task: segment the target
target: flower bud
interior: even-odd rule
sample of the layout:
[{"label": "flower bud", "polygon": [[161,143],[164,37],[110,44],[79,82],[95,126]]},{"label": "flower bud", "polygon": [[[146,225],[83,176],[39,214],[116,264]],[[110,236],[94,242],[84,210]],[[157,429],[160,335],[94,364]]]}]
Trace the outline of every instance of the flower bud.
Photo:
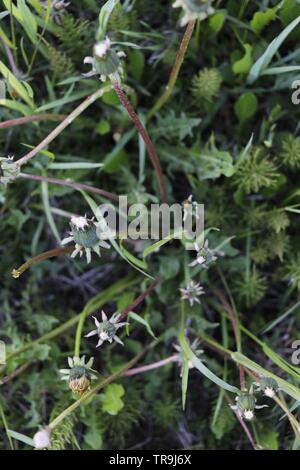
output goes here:
[{"label": "flower bud", "polygon": [[48,427],[46,427],[36,433],[33,438],[35,448],[38,449],[43,449],[49,447],[51,442],[50,443],[50,439],[51,429]]},{"label": "flower bud", "polygon": [[4,157],[0,158],[0,183],[2,183],[5,185],[17,178],[20,172],[20,168],[17,164],[17,163],[13,161],[13,157]]}]

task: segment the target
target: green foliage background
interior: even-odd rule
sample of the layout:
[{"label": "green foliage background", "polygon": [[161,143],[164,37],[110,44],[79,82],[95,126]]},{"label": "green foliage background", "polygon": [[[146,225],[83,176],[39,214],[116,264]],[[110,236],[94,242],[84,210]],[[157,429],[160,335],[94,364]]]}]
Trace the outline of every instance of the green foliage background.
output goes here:
[{"label": "green foliage background", "polygon": [[[109,38],[122,44],[127,56],[124,67],[128,95],[152,138],[163,169],[170,202],[183,202],[192,193],[194,200],[205,204],[206,227],[217,227],[208,235],[210,246],[216,247],[223,243],[224,256],[207,270],[193,269],[193,278],[204,285],[206,295],[192,309],[186,304],[186,326],[189,337],[199,336],[207,367],[217,375],[238,386],[238,368],[211,343],[236,351],[232,326],[215,291],[220,289],[238,314],[245,331],[241,332],[244,355],[295,386],[299,386],[299,367],[293,375],[286,364],[276,362],[275,353],[290,364],[293,340],[299,339],[300,244],[299,239],[299,176],[300,160],[299,107],[291,102],[292,84],[299,76],[299,49],[300,25],[294,28],[265,68],[255,75],[253,66],[276,37],[300,15],[300,4],[297,0],[274,1],[215,1],[216,13],[196,26],[171,98],[151,119],[145,118],[165,88],[184,30],[179,24],[180,10],[172,8],[172,2],[138,0],[118,2],[108,22]],[[107,297],[104,307],[106,312],[122,311],[148,286],[149,280],[136,271],[111,249],[87,266],[84,261],[64,256],[36,264],[18,280],[12,278],[11,271],[32,256],[56,247],[68,230],[68,213],[93,215],[81,193],[70,188],[18,178],[6,187],[0,185],[0,338],[6,341],[9,358],[6,369],[1,372],[2,379],[24,366],[19,375],[0,386],[0,449],[29,449],[26,445],[10,437],[7,428],[31,436],[39,426],[49,422],[75,400],[65,384],[60,381],[58,370],[66,365],[67,355],[73,355],[75,324],[60,332],[59,328],[80,313],[90,299],[119,281],[124,282],[118,291]],[[185,412],[181,407],[180,367],[171,363],[161,368],[119,380],[79,408],[56,428],[52,437],[52,449],[164,449],[171,448],[204,449],[248,449],[250,445],[228,405],[223,391],[193,368],[190,372]],[[74,1],[66,10],[45,23],[45,12],[36,1],[19,2],[19,8],[28,7],[36,23],[15,18],[11,24],[8,1],[1,2],[0,59],[18,81],[9,80],[2,64],[0,71],[8,81],[7,101],[0,100],[0,122],[32,114],[47,114],[49,119],[0,130],[0,156],[15,155],[16,160],[26,153],[26,146],[35,146],[54,128],[56,115],[66,115],[83,99],[99,87],[97,78],[83,80],[82,73],[87,71],[82,59],[91,53],[98,27],[99,3],[93,0]],[[144,147],[113,91],[95,103],[50,144],[47,154],[39,154],[23,169],[28,173],[76,181],[128,196],[128,201],[149,203],[159,199],[157,182]],[[185,269],[193,256],[174,240],[149,257],[148,272],[163,279],[155,290],[136,311],[150,324],[159,341],[137,365],[148,364],[172,356],[178,335],[180,315],[180,288],[185,286]],[[104,377],[115,371],[152,341],[143,325],[132,321],[129,338],[122,334],[126,347],[106,346],[96,350],[93,340],[82,340],[82,353],[95,358],[94,366]],[[280,420],[283,411],[268,400],[269,408],[258,412],[250,428],[258,444],[267,449],[300,448],[287,419]],[[67,165],[74,162],[103,163],[101,168],[72,169]],[[9,46],[17,70],[12,69],[7,53]],[[87,318],[83,333],[91,329],[92,321]],[[99,203],[105,200],[95,194],[94,200]],[[286,396],[289,406],[295,402]],[[44,335],[46,340],[33,342]]]}]

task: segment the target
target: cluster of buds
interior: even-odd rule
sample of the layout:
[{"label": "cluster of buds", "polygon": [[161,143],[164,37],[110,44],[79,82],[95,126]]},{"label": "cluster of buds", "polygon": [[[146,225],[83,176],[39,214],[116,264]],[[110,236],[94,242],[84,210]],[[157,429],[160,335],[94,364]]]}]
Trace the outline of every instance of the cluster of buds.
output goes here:
[{"label": "cluster of buds", "polygon": [[75,243],[75,248],[71,256],[76,257],[79,253],[81,257],[84,251],[86,253],[87,263],[90,263],[91,259],[91,251],[95,252],[99,257],[101,256],[100,247],[108,249],[110,248],[109,243],[104,240],[107,236],[105,221],[101,222],[96,222],[92,219],[88,219],[82,216],[75,216],[71,218],[70,224],[71,230],[69,233],[70,236],[62,240],[61,244],[64,245],[72,242]]},{"label": "cluster of buds", "polygon": [[215,9],[211,6],[214,0],[176,0],[173,5],[174,8],[180,7],[184,10],[184,14],[181,19],[181,26],[184,26],[191,21],[197,20],[202,21],[211,15],[215,13]]},{"label": "cluster of buds", "polygon": [[88,56],[84,58],[84,64],[91,64],[93,69],[89,72],[82,75],[88,78],[98,75],[101,81],[106,81],[107,77],[115,78],[119,82],[119,72],[122,73],[121,58],[126,56],[123,51],[116,51],[111,45],[110,39],[108,37],[94,45],[93,52],[93,57]]},{"label": "cluster of buds", "polygon": [[20,172],[20,168],[15,161],[13,157],[1,157],[0,160],[0,183],[6,185],[12,181],[17,178]]},{"label": "cluster of buds", "polygon": [[90,337],[98,334],[99,339],[96,347],[101,346],[107,340],[110,344],[114,341],[122,345],[124,345],[120,338],[116,334],[118,329],[129,324],[126,322],[119,322],[120,318],[121,318],[121,314],[114,314],[109,320],[103,309],[101,313],[102,317],[102,322],[98,322],[97,318],[93,317],[96,327],[97,328],[88,333],[85,337]]},{"label": "cluster of buds", "polygon": [[72,358],[68,356],[68,362],[70,369],[61,369],[60,372],[62,375],[61,380],[67,380],[69,384],[69,388],[76,394],[81,396],[87,391],[89,390],[92,379],[97,379],[97,372],[92,369],[91,368],[93,364],[93,358],[90,358],[86,364],[85,361],[85,356],[79,357],[75,356]]}]

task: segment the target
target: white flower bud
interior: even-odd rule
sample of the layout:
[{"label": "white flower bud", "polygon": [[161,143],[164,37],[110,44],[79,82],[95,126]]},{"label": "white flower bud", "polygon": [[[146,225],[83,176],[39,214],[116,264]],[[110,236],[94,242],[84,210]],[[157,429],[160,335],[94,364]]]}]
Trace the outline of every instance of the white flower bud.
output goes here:
[{"label": "white flower bud", "polygon": [[33,439],[35,448],[37,449],[41,449],[46,448],[50,446],[50,437],[51,431],[49,427],[46,427],[39,431],[34,435]]}]

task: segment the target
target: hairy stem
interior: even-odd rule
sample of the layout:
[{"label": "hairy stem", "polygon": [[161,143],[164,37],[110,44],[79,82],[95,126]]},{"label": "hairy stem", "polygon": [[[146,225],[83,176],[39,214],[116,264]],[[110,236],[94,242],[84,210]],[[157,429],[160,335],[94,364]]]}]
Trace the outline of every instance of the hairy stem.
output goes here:
[{"label": "hairy stem", "polygon": [[187,26],[181,43],[176,57],[175,62],[171,71],[168,82],[163,93],[155,104],[150,110],[147,115],[147,118],[150,119],[160,108],[164,106],[164,105],[170,97],[172,93],[180,71],[185,55],[187,49],[192,35],[194,30],[195,25],[195,21],[190,21]]},{"label": "hairy stem", "polygon": [[27,154],[17,161],[17,163],[20,167],[26,163],[32,158],[40,151],[48,145],[67,127],[84,111],[99,98],[103,96],[107,92],[111,90],[111,86],[107,86],[97,90],[91,95],[86,98],[83,102],[68,115],[55,129],[33,149]]},{"label": "hairy stem", "polygon": [[33,175],[21,172],[18,176],[23,178],[42,182],[44,181],[53,184],[65,186],[70,187],[77,190],[84,190],[88,192],[98,194],[104,197],[113,201],[118,202],[119,199],[117,195],[104,190],[100,189],[84,184],[70,181],[69,179],[66,180],[48,177],[43,176]]},{"label": "hairy stem", "polygon": [[118,79],[111,76],[111,82],[114,89],[121,103],[128,113],[130,117],[144,141],[157,177],[161,198],[163,202],[167,202],[167,196],[162,169],[156,151],[147,131],[143,125],[123,91],[119,83]]},{"label": "hairy stem", "polygon": [[178,354],[175,354],[167,358],[150,364],[132,369],[127,370],[127,371],[122,375],[127,377],[150,371],[164,366],[170,363],[179,361],[178,360],[179,356]]},{"label": "hairy stem", "polygon": [[32,122],[43,121],[61,121],[66,117],[65,115],[57,114],[42,114],[38,115],[31,115],[17,118],[8,120],[1,123],[0,124],[0,129],[3,129],[12,127],[25,124]]},{"label": "hairy stem", "polygon": [[12,269],[12,277],[16,278],[16,279],[20,277],[23,273],[33,265],[37,263],[53,257],[60,256],[60,255],[69,253],[74,250],[74,246],[70,246],[68,247],[61,247],[50,250],[40,254],[30,259],[25,263],[16,269]]}]

